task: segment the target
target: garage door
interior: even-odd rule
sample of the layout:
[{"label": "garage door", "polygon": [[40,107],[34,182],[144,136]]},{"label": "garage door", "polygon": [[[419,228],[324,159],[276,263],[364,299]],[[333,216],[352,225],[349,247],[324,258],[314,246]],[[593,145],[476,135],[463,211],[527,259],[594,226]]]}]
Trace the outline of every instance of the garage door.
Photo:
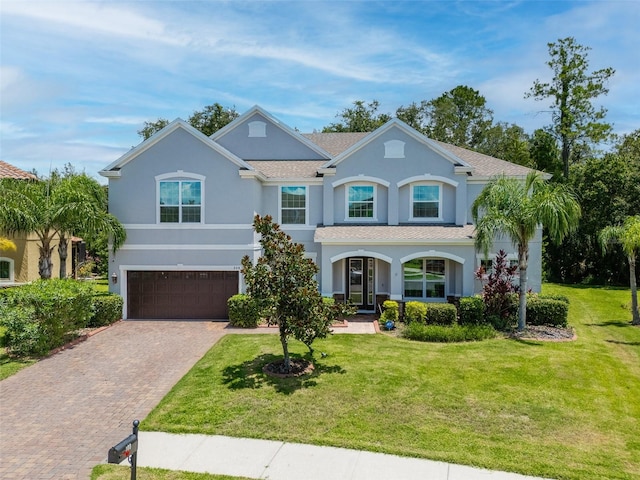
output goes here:
[{"label": "garage door", "polygon": [[222,319],[228,317],[227,306],[227,299],[238,292],[238,272],[161,271],[129,271],[127,277],[128,318],[135,319]]}]

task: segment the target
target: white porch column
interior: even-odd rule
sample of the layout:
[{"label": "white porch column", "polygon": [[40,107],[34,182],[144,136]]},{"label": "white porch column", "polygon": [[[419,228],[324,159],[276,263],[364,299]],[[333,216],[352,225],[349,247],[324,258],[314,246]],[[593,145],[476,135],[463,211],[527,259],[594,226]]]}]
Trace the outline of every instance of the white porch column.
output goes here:
[{"label": "white porch column", "polygon": [[402,300],[403,296],[403,283],[402,264],[398,258],[394,258],[391,264],[390,294],[390,299],[398,301]]}]

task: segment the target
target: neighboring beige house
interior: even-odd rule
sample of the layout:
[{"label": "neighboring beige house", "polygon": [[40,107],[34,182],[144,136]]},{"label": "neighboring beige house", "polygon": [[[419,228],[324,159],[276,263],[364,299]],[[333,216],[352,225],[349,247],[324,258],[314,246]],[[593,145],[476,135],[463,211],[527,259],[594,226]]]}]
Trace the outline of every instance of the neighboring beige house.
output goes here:
[{"label": "neighboring beige house", "polygon": [[[38,239],[35,234],[23,235],[25,234],[10,235],[5,232],[0,232],[4,236],[16,243],[17,251],[0,251],[0,286],[30,282],[40,278],[38,265],[39,259]],[[25,180],[36,180],[36,176],[0,160],[0,178],[13,178]],[[57,255],[57,235],[51,245],[54,247],[53,258],[54,267],[52,271],[52,278],[57,278],[59,274],[59,259]],[[67,261],[67,272],[72,272],[72,255],[69,255]]]}]

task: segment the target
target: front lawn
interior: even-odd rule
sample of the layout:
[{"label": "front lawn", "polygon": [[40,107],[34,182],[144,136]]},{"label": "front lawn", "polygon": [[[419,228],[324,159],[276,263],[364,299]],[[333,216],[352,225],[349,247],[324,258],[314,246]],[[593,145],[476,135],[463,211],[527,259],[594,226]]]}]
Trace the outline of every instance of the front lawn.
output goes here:
[{"label": "front lawn", "polygon": [[[315,373],[298,379],[274,379],[263,374],[262,367],[282,354],[276,335],[227,335],[205,355],[141,424],[144,430],[214,434],[336,446],[411,456],[562,479],[607,478],[640,478],[640,329],[630,326],[630,312],[621,308],[629,302],[629,290],[545,285],[544,293],[562,293],[571,299],[569,323],[575,327],[579,339],[564,344],[498,339],[462,344],[425,344],[383,335],[338,335],[316,343]],[[307,348],[294,342],[293,354],[304,355]]]}]

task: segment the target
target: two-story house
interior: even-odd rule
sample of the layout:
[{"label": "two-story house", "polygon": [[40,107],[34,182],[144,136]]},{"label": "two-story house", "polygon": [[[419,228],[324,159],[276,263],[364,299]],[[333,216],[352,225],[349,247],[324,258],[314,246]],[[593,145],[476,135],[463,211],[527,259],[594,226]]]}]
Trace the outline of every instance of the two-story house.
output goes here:
[{"label": "two-story house", "polygon": [[[245,254],[257,259],[261,248],[251,226],[254,214],[271,215],[320,267],[318,280],[322,295],[348,299],[364,311],[373,311],[384,299],[442,301],[479,292],[481,286],[474,275],[484,257],[474,247],[471,205],[491,177],[503,174],[524,179],[530,169],[430,139],[395,118],[372,133],[298,133],[257,106],[208,138],[179,118],[99,172],[109,179],[109,209],[127,228],[127,242],[110,259],[111,290],[121,294],[125,301],[124,318],[225,318],[227,297],[243,290],[240,261]],[[534,291],[541,288],[541,232],[531,242],[529,284]],[[493,252],[503,249],[516,259],[516,248],[508,241],[498,239]]]}]

